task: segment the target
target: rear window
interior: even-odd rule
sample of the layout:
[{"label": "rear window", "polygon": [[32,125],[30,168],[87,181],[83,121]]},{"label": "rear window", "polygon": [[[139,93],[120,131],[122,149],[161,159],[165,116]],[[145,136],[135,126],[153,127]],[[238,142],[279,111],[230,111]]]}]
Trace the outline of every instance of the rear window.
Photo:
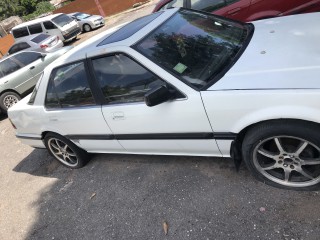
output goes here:
[{"label": "rear window", "polygon": [[128,38],[134,34],[139,30],[151,22],[155,19],[160,15],[162,14],[162,12],[158,12],[138,19],[124,26],[117,31],[112,34],[100,43],[97,45],[100,46],[124,40],[124,39]]},{"label": "rear window", "polygon": [[23,27],[21,28],[17,28],[19,29],[12,30],[12,35],[13,33],[14,38],[18,38],[26,36],[30,35],[29,34],[27,27]]},{"label": "rear window", "polygon": [[30,34],[35,34],[40,33],[42,32],[42,28],[40,23],[38,24],[36,24],[28,26],[28,27]]},{"label": "rear window", "polygon": [[50,35],[45,34],[41,34],[37,36],[34,38],[30,40],[35,43],[39,43],[50,37]]}]

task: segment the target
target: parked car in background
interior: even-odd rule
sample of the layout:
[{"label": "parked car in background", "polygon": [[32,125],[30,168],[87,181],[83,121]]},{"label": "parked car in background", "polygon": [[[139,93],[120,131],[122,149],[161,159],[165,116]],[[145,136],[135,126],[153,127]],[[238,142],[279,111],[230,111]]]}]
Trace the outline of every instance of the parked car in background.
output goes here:
[{"label": "parked car in background", "polygon": [[24,99],[9,109],[8,115],[16,130],[16,135],[23,142],[35,147],[46,148],[59,161],[66,166],[76,168],[84,166],[89,159],[86,152],[209,156],[232,157],[238,162],[242,158],[257,179],[274,186],[290,189],[311,190],[320,188],[320,85],[319,30],[316,26],[320,20],[320,12],[279,18],[275,21],[264,20],[251,23],[241,23],[202,12],[176,8],[143,17],[119,28],[110,29],[79,45],[46,68],[42,78],[31,96]]},{"label": "parked car in background", "polygon": [[16,26],[12,29],[12,33],[15,40],[21,39],[25,39],[25,38],[36,34],[43,33],[54,36],[59,36],[59,39],[65,42],[71,41],[76,38],[80,34],[81,30],[78,23],[72,18],[65,14],[59,13],[60,14],[55,14],[36,19],[31,21],[25,22]]},{"label": "parked car in background", "polygon": [[32,51],[21,51],[17,53],[11,55],[5,58],[0,61],[0,108],[1,112],[6,113],[8,108],[12,106],[33,89],[39,78],[44,68],[49,64],[72,48],[73,47],[65,47],[52,53],[47,53]]},{"label": "parked car in background", "polygon": [[105,21],[103,17],[99,15],[92,15],[85,13],[80,12],[76,12],[69,14],[69,16],[79,22],[80,27],[83,32],[87,32],[97,28],[105,25]]},{"label": "parked car in background", "polygon": [[295,14],[316,12],[320,11],[320,0],[160,0],[154,9],[153,12],[173,7],[182,7],[189,8],[197,10],[209,12],[229,18],[236,20],[247,22],[257,20],[275,17]]},{"label": "parked car in background", "polygon": [[59,36],[53,36],[46,34],[39,34],[39,35],[28,37],[30,38],[24,38],[26,39],[16,41],[9,49],[7,55],[10,55],[23,50],[34,51],[51,52],[61,48],[65,45],[63,43],[59,38]]}]

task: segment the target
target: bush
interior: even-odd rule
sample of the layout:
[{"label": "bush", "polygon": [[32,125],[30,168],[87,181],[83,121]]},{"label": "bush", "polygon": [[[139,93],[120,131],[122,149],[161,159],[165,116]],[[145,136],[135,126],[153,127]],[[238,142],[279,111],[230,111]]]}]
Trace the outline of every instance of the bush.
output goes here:
[{"label": "bush", "polygon": [[37,18],[39,15],[53,11],[55,9],[53,5],[49,2],[40,2],[36,5],[36,8],[35,12],[32,13],[23,17],[24,20],[27,21]]}]

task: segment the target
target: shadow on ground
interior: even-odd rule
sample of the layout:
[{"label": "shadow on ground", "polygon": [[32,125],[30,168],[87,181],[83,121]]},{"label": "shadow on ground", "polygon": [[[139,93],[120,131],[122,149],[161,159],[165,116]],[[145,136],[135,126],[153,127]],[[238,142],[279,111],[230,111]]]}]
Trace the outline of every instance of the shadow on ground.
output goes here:
[{"label": "shadow on ground", "polygon": [[[319,224],[318,213],[315,209],[320,209],[317,192],[297,192],[281,190],[269,187],[254,180],[245,168],[241,168],[240,173],[236,173],[231,159],[196,157],[188,157],[99,154],[92,156],[92,160],[86,167],[76,170],[71,170],[62,166],[52,159],[45,150],[35,150],[13,169],[17,172],[22,172],[38,176],[55,178],[59,180],[50,187],[43,190],[39,196],[35,196],[35,201],[32,206],[38,208],[38,216],[36,222],[29,231],[26,239],[173,239],[177,240],[198,239],[317,239],[319,233]],[[168,236],[164,234],[162,227],[164,220],[169,224]]]}]

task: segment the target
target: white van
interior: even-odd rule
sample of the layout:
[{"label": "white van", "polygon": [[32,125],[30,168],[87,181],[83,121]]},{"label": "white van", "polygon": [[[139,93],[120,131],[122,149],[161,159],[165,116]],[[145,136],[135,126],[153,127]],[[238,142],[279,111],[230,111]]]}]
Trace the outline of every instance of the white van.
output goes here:
[{"label": "white van", "polygon": [[20,24],[12,28],[12,33],[15,40],[21,39],[28,36],[35,34],[44,33],[46,34],[59,36],[59,37],[63,42],[67,42],[72,40],[76,38],[80,34],[81,30],[77,21],[73,19],[67,15],[62,13],[58,13],[60,14],[56,14],[40,18]]}]

